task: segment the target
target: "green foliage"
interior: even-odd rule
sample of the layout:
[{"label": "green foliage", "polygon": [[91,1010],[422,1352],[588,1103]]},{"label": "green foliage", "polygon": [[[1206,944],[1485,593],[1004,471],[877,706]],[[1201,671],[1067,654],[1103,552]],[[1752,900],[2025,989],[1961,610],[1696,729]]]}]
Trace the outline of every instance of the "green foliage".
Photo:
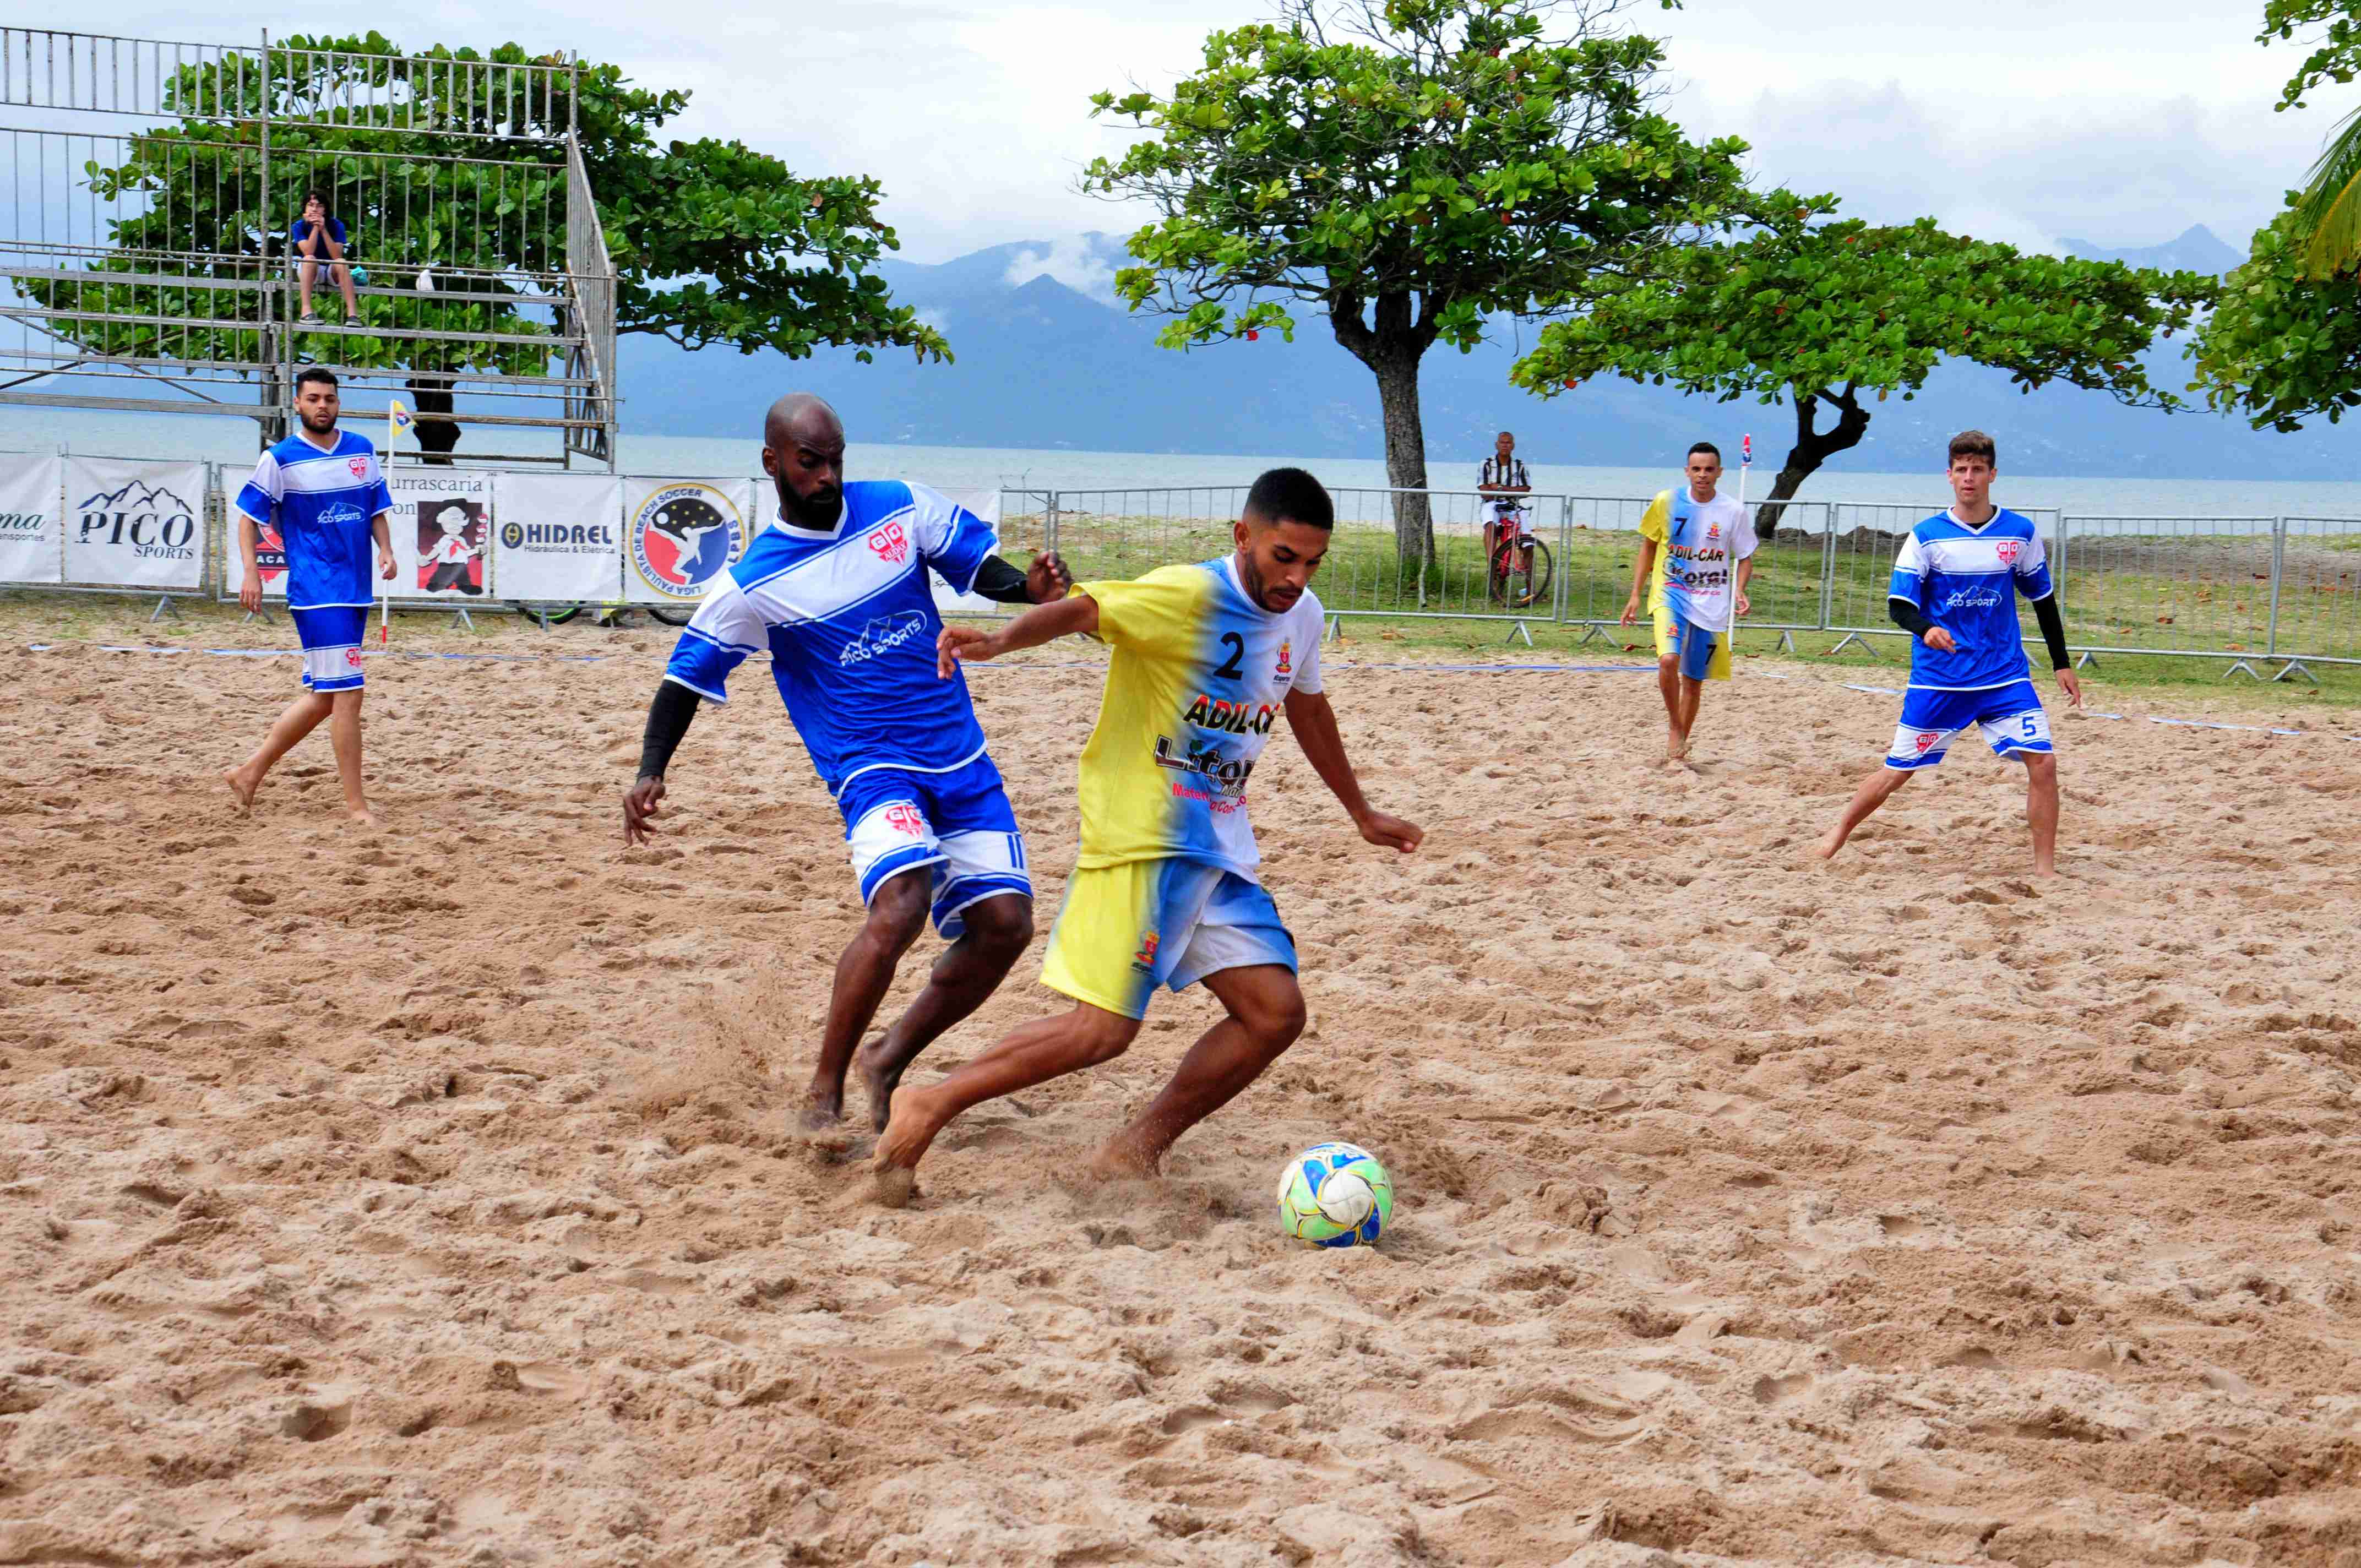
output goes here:
[{"label": "green foliage", "polygon": [[[715,344],[806,356],[821,345],[910,347],[920,358],[950,356],[943,337],[890,298],[873,264],[898,242],[874,214],[880,185],[864,178],[806,179],[734,141],[656,142],[655,132],[688,103],[686,92],[636,89],[611,64],[581,67],[578,93],[521,89],[522,72],[448,69],[448,62],[560,66],[513,46],[407,56],[374,31],[362,38],[291,38],[271,49],[264,71],[236,72],[185,66],[164,88],[180,123],[134,139],[121,165],[84,169],[91,193],[126,211],[86,277],[25,283],[40,304],[98,318],[56,324],[93,352],[247,363],[258,357],[258,295],[214,284],[284,277],[283,240],[307,188],[320,186],[350,234],[348,259],[371,270],[370,284],[409,286],[423,265],[472,274],[434,294],[362,298],[362,323],[383,334],[338,334],[334,356],[351,367],[547,374],[553,351],[530,300],[556,287],[566,262],[566,170],[563,143],[510,138],[560,134],[574,118],[617,280],[617,328],[657,333],[691,348]],[[457,345],[432,334],[494,332],[527,341]],[[267,104],[271,116],[267,188],[259,118]],[[195,329],[139,317],[197,317],[222,324]],[[314,298],[335,299],[335,286],[323,274]]]},{"label": "green foliage", "polygon": [[2223,280],[2221,302],[2189,351],[2210,406],[2246,416],[2255,427],[2291,432],[2323,413],[2334,423],[2347,408],[2361,406],[2361,308],[2356,308],[2356,281],[2350,275],[2323,279],[2310,276],[2301,256],[2300,218],[2291,206],[2254,236],[2249,260]]},{"label": "green foliage", "polygon": [[2214,296],[2214,280],[2196,273],[2162,274],[2114,263],[2037,256],[1940,231],[1930,219],[1893,227],[1847,221],[1813,225],[1798,212],[1733,244],[1665,249],[1631,271],[1594,278],[1585,291],[1585,313],[1549,324],[1512,374],[1517,384],[1546,396],[1599,373],[1764,402],[1815,396],[1842,400],[1857,390],[1912,397],[1942,357],[1960,357],[2006,369],[2023,390],[2058,379],[2145,406],[2180,407],[2173,394],[2152,385],[2139,358],[2158,335],[2180,332]]},{"label": "green foliage", "polygon": [[[2304,275],[2323,280],[2361,268],[2361,112],[2348,115],[2329,138],[2300,193],[2290,203],[2296,219],[2289,231],[2290,253],[2299,258]],[[2305,93],[2323,81],[2348,85],[2361,71],[2361,0],[2266,0],[2264,28],[2257,40],[2266,44],[2295,38],[2298,28],[2317,25],[2311,53],[2282,88],[2276,111],[2306,106]]]},{"label": "green foliage", "polygon": [[1487,313],[1545,310],[1587,274],[1624,264],[1683,230],[1722,225],[1745,203],[1735,137],[1697,146],[1652,107],[1662,53],[1655,40],[1609,28],[1614,2],[1586,7],[1574,37],[1550,38],[1544,0],[1390,0],[1326,12],[1311,0],[1286,0],[1282,20],[1212,33],[1199,71],[1165,93],[1097,93],[1093,106],[1148,133],[1119,158],[1094,160],[1082,183],[1095,193],[1148,200],[1160,214],[1128,242],[1143,265],[1119,272],[1116,289],[1130,304],[1172,313],[1161,341],[1177,348],[1295,325],[1279,296],[1310,301],[1327,313],[1341,342],[1368,362],[1415,357],[1438,338],[1466,351],[1481,340]]},{"label": "green foliage", "polygon": [[2299,29],[2318,27],[2320,30],[2307,40],[2312,50],[2283,87],[2277,110],[2305,106],[2305,93],[2325,80],[2346,85],[2361,74],[2361,4],[2354,0],[2266,0],[2263,27],[2256,41],[2265,44],[2295,39]]}]

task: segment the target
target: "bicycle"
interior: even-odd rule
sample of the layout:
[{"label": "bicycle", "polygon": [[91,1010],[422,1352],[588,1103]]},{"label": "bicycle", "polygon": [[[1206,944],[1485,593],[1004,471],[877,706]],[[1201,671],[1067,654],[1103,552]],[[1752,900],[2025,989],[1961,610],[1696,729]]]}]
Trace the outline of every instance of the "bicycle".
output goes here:
[{"label": "bicycle", "polygon": [[1549,547],[1523,527],[1523,506],[1506,502],[1494,509],[1493,524],[1497,541],[1487,566],[1490,598],[1511,609],[1524,609],[1547,599],[1553,578],[1554,564]]},{"label": "bicycle", "polygon": [[509,600],[509,607],[521,616],[542,620],[551,626],[566,624],[589,609],[599,610],[599,624],[613,626],[618,624],[620,614],[630,610],[642,610],[659,622],[671,627],[686,626],[695,611],[693,606],[676,610],[651,605],[640,605],[576,603],[569,605],[535,607],[524,601]]}]

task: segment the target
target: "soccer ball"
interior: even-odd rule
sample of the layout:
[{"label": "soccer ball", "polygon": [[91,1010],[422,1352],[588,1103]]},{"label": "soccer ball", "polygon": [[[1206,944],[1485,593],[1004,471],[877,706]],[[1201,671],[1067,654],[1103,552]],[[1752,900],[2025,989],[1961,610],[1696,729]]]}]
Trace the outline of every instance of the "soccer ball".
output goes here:
[{"label": "soccer ball", "polygon": [[1280,1173],[1277,1192],[1279,1222],[1286,1234],[1311,1245],[1334,1248],[1375,1244],[1390,1218],[1393,1202],[1392,1182],[1383,1165],[1367,1150],[1346,1142],[1327,1142],[1311,1147],[1290,1160]]}]

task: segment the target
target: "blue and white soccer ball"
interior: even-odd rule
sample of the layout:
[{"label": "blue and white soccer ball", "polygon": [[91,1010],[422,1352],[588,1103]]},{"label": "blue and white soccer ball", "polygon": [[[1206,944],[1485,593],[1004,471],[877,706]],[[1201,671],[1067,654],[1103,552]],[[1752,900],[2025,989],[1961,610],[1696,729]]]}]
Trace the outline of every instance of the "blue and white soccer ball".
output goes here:
[{"label": "blue and white soccer ball", "polygon": [[1366,1149],[1345,1142],[1327,1142],[1312,1146],[1291,1159],[1280,1173],[1277,1194],[1280,1226],[1290,1236],[1312,1245],[1334,1248],[1375,1244],[1389,1221],[1393,1203],[1392,1181],[1382,1164]]}]

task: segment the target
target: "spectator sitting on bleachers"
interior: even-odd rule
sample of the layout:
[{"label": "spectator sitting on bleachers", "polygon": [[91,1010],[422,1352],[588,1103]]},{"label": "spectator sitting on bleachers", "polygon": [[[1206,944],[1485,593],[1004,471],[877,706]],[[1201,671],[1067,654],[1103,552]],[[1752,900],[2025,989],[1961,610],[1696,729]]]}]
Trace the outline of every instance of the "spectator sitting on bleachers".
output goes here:
[{"label": "spectator sitting on bleachers", "polygon": [[329,214],[324,195],[317,189],[306,192],[302,215],[290,226],[291,251],[299,258],[300,324],[321,324],[321,318],[313,308],[312,296],[318,272],[324,267],[330,268],[342,293],[347,323],[358,320],[359,311],[351,270],[345,261],[348,233],[341,221]]}]

